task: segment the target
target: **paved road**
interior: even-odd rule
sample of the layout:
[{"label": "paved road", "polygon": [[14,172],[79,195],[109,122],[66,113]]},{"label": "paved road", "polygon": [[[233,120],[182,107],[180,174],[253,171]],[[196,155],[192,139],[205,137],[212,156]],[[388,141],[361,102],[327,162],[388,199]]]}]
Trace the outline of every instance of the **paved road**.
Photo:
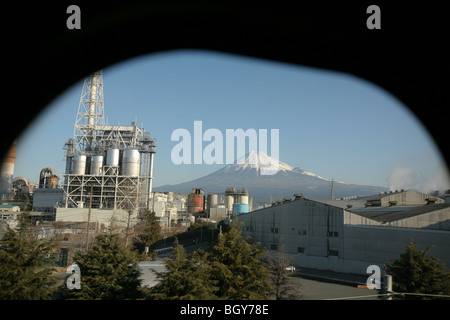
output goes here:
[{"label": "paved road", "polygon": [[[307,279],[299,277],[295,277],[289,278],[300,294],[299,300],[320,300],[325,299],[348,298],[352,300],[376,300],[377,291],[357,287],[357,283],[350,285],[350,282],[346,284],[324,282],[324,280],[333,279],[336,280],[336,274],[329,274],[325,272],[314,270],[303,270],[304,274],[308,273],[311,278]],[[151,286],[156,285],[157,281],[156,275],[152,270],[159,272],[163,272],[165,268],[163,260],[159,260],[155,261],[148,261],[138,262],[142,272],[141,276],[144,286]],[[358,276],[345,275],[348,281],[352,281],[356,278],[361,278]],[[318,278],[322,276],[321,281],[315,280],[311,280],[313,276]],[[328,279],[324,277],[328,275]]]}]

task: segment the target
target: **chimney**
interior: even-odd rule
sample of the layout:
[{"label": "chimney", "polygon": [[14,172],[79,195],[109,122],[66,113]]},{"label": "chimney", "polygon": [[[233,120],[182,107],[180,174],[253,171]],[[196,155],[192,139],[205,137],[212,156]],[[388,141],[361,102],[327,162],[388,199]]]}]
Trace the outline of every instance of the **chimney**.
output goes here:
[{"label": "chimney", "polygon": [[11,196],[12,188],[12,182],[14,174],[14,170],[16,154],[16,141],[14,141],[9,150],[4,158],[1,166],[0,177],[0,194],[2,197],[8,198]]}]

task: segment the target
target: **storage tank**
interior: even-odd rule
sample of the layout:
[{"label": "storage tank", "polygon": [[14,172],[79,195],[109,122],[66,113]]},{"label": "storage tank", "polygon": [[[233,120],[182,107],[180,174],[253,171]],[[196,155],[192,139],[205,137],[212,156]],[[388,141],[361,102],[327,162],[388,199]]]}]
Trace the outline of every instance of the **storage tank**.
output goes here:
[{"label": "storage tank", "polygon": [[0,195],[5,194],[8,198],[11,194],[12,190],[12,183],[14,174],[14,170],[16,155],[16,142],[14,141],[12,145],[3,159],[3,164],[0,157]]},{"label": "storage tank", "polygon": [[241,194],[240,196],[239,194],[239,203],[243,204],[247,204],[248,206],[248,195]]},{"label": "storage tank", "polygon": [[124,151],[122,166],[122,174],[126,176],[139,176],[140,172],[140,154],[138,150],[136,149],[128,149]]},{"label": "storage tank", "polygon": [[234,199],[233,195],[227,194],[225,198],[225,206],[228,211],[232,211],[233,209]]},{"label": "storage tank", "polygon": [[106,164],[109,166],[113,166],[117,167],[119,164],[119,149],[110,149],[108,150],[107,151],[107,160]]},{"label": "storage tank", "polygon": [[218,206],[218,194],[214,193],[213,192],[210,196],[209,208],[213,208]]},{"label": "storage tank", "polygon": [[236,203],[233,206],[233,216],[239,215],[243,213],[247,213],[249,212],[249,208],[248,204]]},{"label": "storage tank", "polygon": [[72,173],[76,175],[83,175],[85,174],[86,164],[86,156],[84,155],[75,155],[73,159],[73,168]]},{"label": "storage tank", "polygon": [[202,194],[199,194],[196,193],[192,194],[192,212],[195,213],[202,212],[203,210],[203,200],[204,198]]},{"label": "storage tank", "polygon": [[93,156],[91,160],[91,174],[94,175],[101,175],[102,171],[103,161],[103,156]]},{"label": "storage tank", "polygon": [[59,181],[59,177],[53,174],[54,175],[47,176],[45,180],[46,180],[45,187],[46,188],[52,189],[56,189],[58,185]]},{"label": "storage tank", "polygon": [[192,213],[196,213],[203,212],[204,194],[203,190],[199,189],[193,189],[193,192],[188,195],[188,212]]}]

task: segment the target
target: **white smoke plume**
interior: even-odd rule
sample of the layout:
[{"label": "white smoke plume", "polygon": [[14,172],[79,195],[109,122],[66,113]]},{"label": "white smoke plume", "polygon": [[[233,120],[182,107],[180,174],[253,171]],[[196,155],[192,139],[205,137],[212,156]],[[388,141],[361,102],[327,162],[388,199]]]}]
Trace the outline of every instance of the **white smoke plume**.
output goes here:
[{"label": "white smoke plume", "polygon": [[430,173],[423,161],[412,164],[405,164],[397,163],[388,179],[389,186],[390,190],[410,189],[414,189],[420,192],[427,193],[434,191],[440,191],[440,193],[444,193],[444,191],[450,189],[450,181],[448,169],[445,164],[441,164],[435,171]]}]

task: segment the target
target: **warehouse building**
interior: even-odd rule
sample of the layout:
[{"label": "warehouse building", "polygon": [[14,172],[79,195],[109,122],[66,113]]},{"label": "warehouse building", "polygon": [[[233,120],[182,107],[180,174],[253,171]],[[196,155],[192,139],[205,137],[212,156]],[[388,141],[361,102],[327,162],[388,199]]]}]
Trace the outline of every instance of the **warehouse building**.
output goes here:
[{"label": "warehouse building", "polygon": [[[396,192],[396,197],[404,200],[399,204],[399,200],[388,200],[385,206],[383,198],[394,194],[389,193],[375,196],[369,199],[371,206],[344,208],[305,198],[299,195],[293,200],[286,199],[281,203],[238,216],[239,221],[244,222],[244,233],[270,250],[282,250],[292,258],[292,264],[302,267],[346,273],[365,274],[369,265],[377,265],[381,267],[402,254],[410,240],[414,240],[419,250],[432,246],[428,254],[439,258],[448,268],[450,264],[450,204],[438,199],[409,190]],[[423,202],[415,201],[421,197]]]}]

